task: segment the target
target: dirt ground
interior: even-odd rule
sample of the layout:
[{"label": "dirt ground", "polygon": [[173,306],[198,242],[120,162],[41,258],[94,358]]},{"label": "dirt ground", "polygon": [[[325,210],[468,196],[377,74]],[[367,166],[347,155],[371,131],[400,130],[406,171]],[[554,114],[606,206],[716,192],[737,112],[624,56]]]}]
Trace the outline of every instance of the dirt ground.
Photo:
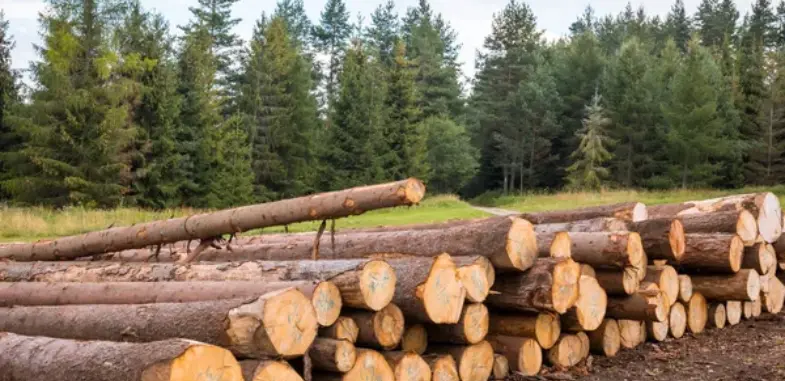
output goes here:
[{"label": "dirt ground", "polygon": [[682,339],[676,340],[671,338],[661,343],[647,343],[634,350],[623,350],[614,358],[592,356],[584,363],[568,371],[560,371],[556,369],[546,369],[537,377],[514,377],[513,380],[576,380],[599,381],[764,381],[785,380],[785,314],[775,316],[764,315],[755,320],[743,321],[738,325],[720,330],[710,329],[698,335],[687,334]]}]

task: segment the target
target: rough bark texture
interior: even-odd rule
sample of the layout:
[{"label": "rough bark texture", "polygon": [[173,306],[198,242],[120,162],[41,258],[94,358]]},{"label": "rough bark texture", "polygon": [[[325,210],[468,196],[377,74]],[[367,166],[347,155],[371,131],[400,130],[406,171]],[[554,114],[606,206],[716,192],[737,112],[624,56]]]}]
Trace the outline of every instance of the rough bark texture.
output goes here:
[{"label": "rough bark texture", "polygon": [[645,342],[646,332],[645,322],[634,320],[618,320],[620,335],[620,343],[622,348],[632,349]]},{"label": "rough bark texture", "polygon": [[538,255],[540,257],[567,258],[571,258],[571,240],[568,232],[561,231],[560,232],[546,233],[537,233]]},{"label": "rough bark texture", "polygon": [[432,373],[431,380],[436,381],[460,381],[460,377],[458,372],[458,368],[455,360],[452,355],[446,354],[429,354],[421,356],[427,362],[431,369]]},{"label": "rough bark texture", "polygon": [[668,321],[670,334],[675,338],[681,338],[684,334],[686,330],[687,324],[687,311],[682,303],[677,303],[670,307],[669,317]]},{"label": "rough bark texture", "polygon": [[455,360],[458,367],[459,374],[461,381],[485,381],[489,378],[492,371],[493,363],[493,348],[486,340],[480,343],[468,346],[434,346],[428,349],[433,353],[448,354],[452,355]]},{"label": "rough bark texture", "polygon": [[339,340],[345,340],[352,343],[356,342],[359,332],[359,328],[356,322],[352,318],[345,316],[340,316],[334,324],[319,329],[318,336],[321,337]]},{"label": "rough bark texture", "polygon": [[577,335],[563,334],[555,346],[547,351],[547,357],[548,363],[555,366],[559,366],[567,368],[575,365],[582,360],[583,348],[583,344]]},{"label": "rough bark texture", "polygon": [[678,301],[680,287],[678,274],[672,266],[666,265],[660,266],[649,266],[647,270],[647,277],[643,280],[650,282],[655,283],[663,293],[667,296],[669,306],[674,304]]},{"label": "rough bark texture", "polygon": [[628,266],[637,267],[645,266],[644,253],[640,237],[636,232],[598,232],[596,233],[569,233],[572,244],[571,251],[572,259],[578,262],[588,264],[596,268],[607,267],[621,269]]},{"label": "rough bark texture", "polygon": [[345,312],[345,316],[352,318],[359,328],[356,345],[389,350],[398,346],[402,338],[404,330],[404,316],[400,309],[393,303],[381,310],[376,312],[357,310],[349,310]]},{"label": "rough bark texture", "polygon": [[609,217],[631,222],[641,221],[648,218],[645,205],[637,202],[628,202],[624,203],[581,208],[577,209],[553,211],[534,213],[525,213],[520,216],[536,224],[541,224],[560,223]]},{"label": "rough bark texture", "polygon": [[498,278],[492,290],[497,292],[488,296],[486,304],[499,308],[523,311],[535,311],[544,310],[562,313],[574,305],[578,297],[578,284],[580,272],[580,266],[570,259],[540,258],[529,271],[519,274],[507,274]]},{"label": "rough bark texture", "polygon": [[316,335],[317,325],[315,314],[309,300],[296,290],[288,289],[266,294],[262,297],[217,301],[182,303],[166,303],[135,305],[78,305],[5,308],[0,315],[0,331],[82,340],[151,341],[180,337],[225,347],[239,357],[256,358],[260,356],[280,356],[291,357],[304,354]]},{"label": "rough bark texture", "polygon": [[680,302],[687,303],[691,299],[693,292],[693,288],[692,283],[691,276],[687,275],[678,275],[679,283],[679,295],[678,299]]},{"label": "rough bark texture", "polygon": [[706,298],[700,293],[696,291],[686,306],[687,318],[687,327],[690,332],[694,334],[701,333],[705,328],[708,317],[708,308]]},{"label": "rough bark texture", "polygon": [[590,340],[590,344],[591,352],[600,355],[608,357],[614,357],[618,352],[621,346],[621,340],[619,326],[616,320],[612,319],[604,319],[602,324],[594,331],[586,332]]},{"label": "rough bark texture", "polygon": [[80,341],[24,336],[7,333],[0,333],[0,378],[4,381],[23,381],[46,380],[73,381],[170,381],[173,374],[178,374],[182,380],[210,379],[217,381],[243,381],[242,373],[239,365],[229,351],[221,348],[187,340],[177,339],[147,343],[127,343],[96,341]]},{"label": "rough bark texture", "polygon": [[331,219],[360,214],[369,210],[415,204],[421,200],[425,192],[425,187],[418,179],[409,179],[398,182],[368,186],[237,208],[173,219],[153,222],[126,227],[119,227],[85,234],[29,244],[10,245],[0,248],[0,257],[23,261],[72,259],[81,257],[188,240],[208,239],[225,234],[231,234],[270,226],[291,224],[296,222]]},{"label": "rough bark texture", "polygon": [[504,355],[498,354],[494,354],[494,360],[493,369],[491,377],[492,380],[505,380],[509,375],[510,367],[509,360]]},{"label": "rough bark texture", "polygon": [[549,313],[518,313],[508,314],[491,312],[490,317],[489,330],[489,334],[505,336],[509,336],[524,337],[536,339],[538,343],[542,348],[547,349],[551,348],[558,340],[561,334],[561,326],[559,316]]},{"label": "rough bark texture", "polygon": [[427,337],[428,341],[435,343],[458,344],[475,344],[484,340],[488,332],[489,326],[489,313],[487,307],[480,303],[466,304],[461,313],[461,319],[455,324],[430,324],[426,325]]},{"label": "rough bark texture", "polygon": [[632,226],[632,230],[639,233],[645,253],[650,259],[660,259],[678,261],[684,253],[685,247],[685,231],[680,220],[673,218],[661,218],[659,219],[651,219],[634,223]]},{"label": "rough bark texture", "polygon": [[679,261],[669,261],[669,264],[676,266],[685,271],[694,272],[735,273],[741,268],[741,264],[744,248],[743,242],[737,235],[720,233],[712,234],[686,234],[686,242],[685,253]]},{"label": "rough bark texture", "polygon": [[697,214],[687,214],[680,217],[686,233],[718,233],[737,234],[747,246],[752,245],[755,241],[758,235],[758,228],[756,219],[749,211],[745,210],[734,211],[701,213]]},{"label": "rough bark texture", "polygon": [[667,320],[668,307],[661,295],[662,291],[655,285],[650,283],[650,287],[642,288],[632,295],[625,297],[609,297],[606,316],[618,319],[623,319],[645,321],[654,321],[661,322]]},{"label": "rough bark texture", "polygon": [[714,301],[743,300],[755,301],[759,297],[761,286],[761,281],[759,276],[755,270],[744,269],[733,275],[692,275],[693,292],[701,293],[706,299]]},{"label": "rough bark texture", "polygon": [[606,292],[609,296],[619,296],[632,295],[638,290],[640,282],[637,275],[637,271],[631,267],[628,267],[622,270],[595,270],[595,277],[600,285]]},{"label": "rough bark texture", "polygon": [[581,232],[585,233],[600,232],[629,231],[630,222],[619,219],[611,218],[594,218],[596,219],[580,220],[562,223],[552,223],[538,224],[534,226],[536,234],[550,234],[558,232]]},{"label": "rough bark texture", "polygon": [[404,313],[410,319],[415,321],[442,324],[456,323],[460,318],[461,311],[466,298],[466,291],[459,278],[456,265],[448,254],[442,254],[435,258],[401,259],[388,261],[397,275],[397,282],[392,300]]},{"label": "rough bark texture", "polygon": [[409,352],[395,351],[381,352],[385,359],[393,370],[396,381],[431,381],[431,370],[428,364],[417,354]]},{"label": "rough bark texture", "polygon": [[416,324],[409,326],[405,329],[401,343],[401,350],[412,352],[422,355],[426,352],[428,344],[428,334],[424,325],[422,324]]},{"label": "rough bark texture", "polygon": [[726,309],[724,303],[712,303],[708,309],[707,322],[707,326],[713,328],[717,328],[721,329],[725,327],[727,320],[727,314]]},{"label": "rough bark texture", "polygon": [[753,269],[761,275],[772,275],[776,272],[777,266],[777,259],[772,245],[765,243],[757,243],[752,246],[745,248],[741,267],[745,269]]},{"label": "rough bark texture", "polygon": [[518,372],[525,376],[532,376],[538,374],[542,366],[542,349],[539,345],[536,340],[530,338],[507,336],[498,336],[494,335],[488,337],[488,341],[493,348],[494,352],[498,353],[507,358],[511,369],[516,372]]},{"label": "rough bark texture", "polygon": [[570,332],[589,331],[597,329],[602,322],[605,316],[608,298],[605,292],[594,277],[581,276],[579,286],[579,296],[574,306],[561,316],[562,326],[565,330]]},{"label": "rough bark texture", "polygon": [[303,379],[291,365],[285,361],[263,360],[243,360],[240,364],[243,374],[243,379],[247,381],[303,381]]},{"label": "rough bark texture", "polygon": [[354,366],[356,359],[356,350],[353,344],[344,340],[337,340],[322,338],[316,338],[308,351],[308,355],[312,362],[313,369],[319,370],[339,372],[343,373],[347,372]]}]

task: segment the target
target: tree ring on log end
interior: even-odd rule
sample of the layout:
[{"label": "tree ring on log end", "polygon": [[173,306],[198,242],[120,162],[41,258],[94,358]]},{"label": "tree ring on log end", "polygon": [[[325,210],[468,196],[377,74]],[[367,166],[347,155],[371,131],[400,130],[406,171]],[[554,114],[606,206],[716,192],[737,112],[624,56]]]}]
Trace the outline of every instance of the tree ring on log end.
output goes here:
[{"label": "tree ring on log end", "polygon": [[752,270],[748,272],[748,276],[746,284],[747,294],[749,296],[750,300],[754,301],[758,299],[761,292],[761,279],[759,274],[756,271]]},{"label": "tree ring on log end", "polygon": [[702,294],[695,292],[687,305],[687,326],[690,332],[697,334],[702,332],[705,328],[707,322],[708,310],[706,299]]},{"label": "tree ring on log end", "polygon": [[342,308],[341,293],[337,286],[331,282],[327,281],[328,282],[320,282],[314,290],[312,297],[312,304],[316,313],[317,321],[320,326],[329,326],[335,323],[339,317]]},{"label": "tree ring on log end", "polygon": [[550,256],[553,258],[571,258],[571,239],[568,232],[557,232],[554,236],[553,240],[550,247]]},{"label": "tree ring on log end", "polygon": [[467,341],[472,344],[478,343],[484,339],[488,332],[489,328],[489,312],[486,306],[481,303],[476,303],[468,305],[464,309],[462,320],[464,325],[463,330],[465,333]]},{"label": "tree ring on log end", "polygon": [[525,339],[519,351],[519,355],[517,360],[518,372],[522,373],[525,376],[533,376],[539,373],[541,369],[543,360],[542,353],[542,349],[535,339]]},{"label": "tree ring on log end", "polygon": [[648,258],[645,253],[640,235],[636,232],[629,232],[627,242],[627,252],[631,266],[635,269],[639,280],[643,280],[646,274],[648,263]]},{"label": "tree ring on log end", "polygon": [[344,375],[343,380],[374,380],[391,381],[395,379],[393,371],[383,356],[379,352],[372,350],[358,348],[357,351],[356,361],[351,370]]},{"label": "tree ring on log end", "polygon": [[670,246],[672,250],[674,258],[676,261],[680,260],[684,253],[686,249],[685,238],[685,231],[682,222],[678,219],[673,219],[668,235],[669,239]]},{"label": "tree ring on log end", "polygon": [[766,193],[760,207],[757,220],[759,232],[760,234],[766,242],[771,243],[775,242],[782,233],[782,213],[780,204],[778,198],[772,193]]},{"label": "tree ring on log end", "polygon": [[354,365],[356,361],[356,347],[352,343],[342,340],[338,340],[335,350],[335,364],[337,369],[341,372],[348,372]]},{"label": "tree ring on log end", "polygon": [[533,226],[529,221],[515,217],[510,217],[512,221],[507,237],[505,248],[511,265],[515,268],[521,271],[527,270],[533,265],[534,261],[538,256],[538,252],[536,234]]},{"label": "tree ring on log end", "polygon": [[433,323],[440,324],[454,323],[458,321],[460,317],[466,296],[466,292],[458,276],[455,265],[451,258],[448,254],[441,254],[434,261],[427,279],[425,283],[418,286],[418,293],[420,293],[426,313]]},{"label": "tree ring on log end", "polygon": [[420,180],[413,178],[408,178],[405,185],[403,189],[403,199],[408,203],[412,204],[416,204],[421,201],[425,194],[426,188],[424,184]]},{"label": "tree ring on log end", "polygon": [[390,304],[373,315],[373,330],[377,340],[382,347],[391,349],[397,346],[400,342],[402,338],[404,330],[404,316],[400,308],[393,304]]},{"label": "tree ring on log end", "polygon": [[469,301],[479,303],[484,301],[489,293],[491,286],[488,278],[488,274],[485,267],[478,263],[473,263],[473,264],[462,266],[458,269],[458,275],[463,286],[466,291],[466,296]]},{"label": "tree ring on log end", "polygon": [[680,303],[677,303],[672,306],[670,311],[668,320],[669,328],[671,335],[675,338],[681,338],[684,334],[686,330],[687,322],[687,314],[684,305]]},{"label": "tree ring on log end", "polygon": [[636,203],[632,211],[632,222],[636,222],[643,221],[648,219],[648,211],[646,205],[642,203]]},{"label": "tree ring on log end", "polygon": [[579,265],[574,261],[570,259],[566,259],[555,265],[553,269],[553,283],[551,292],[552,294],[553,307],[555,311],[562,314],[575,304],[579,295],[579,281],[581,269]]},{"label": "tree ring on log end", "polygon": [[485,381],[489,378],[492,371],[494,353],[491,344],[484,340],[483,342],[466,347],[458,363],[460,379],[463,381]]},{"label": "tree ring on log end", "polygon": [[599,284],[595,278],[581,275],[579,285],[579,297],[575,304],[577,318],[580,325],[584,330],[589,331],[597,329],[601,324],[605,316],[607,305],[607,295],[604,290]]},{"label": "tree ring on log end", "polygon": [[397,281],[395,271],[386,261],[374,260],[364,265],[360,277],[360,287],[361,293],[368,307],[375,311],[379,311],[390,303],[393,299],[396,282]]},{"label": "tree ring on log end", "polygon": [[[194,343],[190,346],[179,356],[173,360],[169,369],[170,375],[169,380],[197,381],[198,380],[208,379],[218,381],[223,381],[242,380],[243,378],[241,369],[231,352],[219,347],[203,344]],[[146,371],[142,373],[141,381],[158,380],[160,376],[152,374],[148,374]],[[154,370],[159,368],[154,366],[147,369]]]},{"label": "tree ring on log end", "polygon": [[543,349],[549,349],[555,345],[561,334],[561,324],[559,316],[549,313],[538,313],[535,324],[535,334],[537,341]]},{"label": "tree ring on log end", "polygon": [[401,344],[401,349],[404,351],[410,351],[418,354],[422,354],[426,351],[428,342],[427,337],[427,332],[425,328],[422,324],[415,324],[405,329]]},{"label": "tree ring on log end", "polygon": [[[258,368],[252,379],[247,381],[303,381],[302,377],[286,362],[272,361],[267,361],[262,367]],[[190,381],[213,380],[209,375],[203,375],[199,378],[188,378],[184,379],[172,378],[172,380],[186,380]]]},{"label": "tree ring on log end", "polygon": [[736,225],[736,232],[745,244],[746,245],[752,245],[755,241],[758,235],[758,223],[753,214],[746,210],[740,210]]},{"label": "tree ring on log end", "polygon": [[290,289],[266,300],[263,313],[264,328],[267,336],[278,353],[283,356],[298,356],[305,353],[315,338],[317,333],[318,324],[316,320],[316,314],[310,301],[299,291]]},{"label": "tree ring on log end", "polygon": [[733,273],[740,271],[744,252],[744,245],[743,241],[736,234],[731,240],[729,251],[729,256],[730,268]]},{"label": "tree ring on log end", "polygon": [[602,326],[603,330],[603,339],[602,346],[603,354],[608,357],[612,357],[617,354],[621,347],[620,335],[621,335],[619,326],[616,320],[611,319],[607,319],[605,324]]}]

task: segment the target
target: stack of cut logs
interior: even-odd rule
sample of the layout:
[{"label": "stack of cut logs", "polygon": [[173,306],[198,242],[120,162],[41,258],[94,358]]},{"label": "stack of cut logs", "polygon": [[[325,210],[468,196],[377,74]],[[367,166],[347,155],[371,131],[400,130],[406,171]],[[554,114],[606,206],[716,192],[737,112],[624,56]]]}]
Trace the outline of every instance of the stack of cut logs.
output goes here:
[{"label": "stack of cut logs", "polygon": [[[375,209],[416,204],[424,197],[424,186],[417,179],[359,188],[32,243],[0,245],[0,381],[56,380],[69,381],[271,380],[480,381],[505,378],[510,374],[536,375],[545,364],[560,368],[572,367],[591,355],[614,356],[622,348],[634,348],[646,340],[660,341],[727,325],[782,309],[785,289],[776,272],[785,269],[785,239],[780,239],[784,222],[777,197],[769,193],[730,196],[718,199],[647,207],[635,202],[578,209],[429,224],[335,231],[335,219]],[[317,233],[234,236],[248,230],[303,221],[322,221]]]}]

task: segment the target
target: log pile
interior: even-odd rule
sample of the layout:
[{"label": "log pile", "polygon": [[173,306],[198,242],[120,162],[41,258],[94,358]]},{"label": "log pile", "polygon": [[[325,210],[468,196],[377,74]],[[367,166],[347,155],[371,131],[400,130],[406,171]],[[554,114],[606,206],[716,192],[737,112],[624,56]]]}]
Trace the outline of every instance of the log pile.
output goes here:
[{"label": "log pile", "polygon": [[[0,365],[14,381],[48,377],[66,380],[161,380],[165,379],[266,380],[501,380],[516,374],[535,377],[546,366],[569,368],[593,356],[610,356],[648,341],[661,341],[721,328],[768,313],[779,313],[785,300],[785,238],[780,238],[783,220],[776,197],[770,194],[737,195],[719,199],[649,207],[637,202],[464,221],[325,232],[326,221],[374,209],[416,204],[424,195],[423,184],[413,179],[402,181],[97,232],[50,241],[0,246],[0,325]],[[242,231],[309,220],[323,221],[318,232],[234,237]],[[106,368],[121,357],[123,368]]]}]

